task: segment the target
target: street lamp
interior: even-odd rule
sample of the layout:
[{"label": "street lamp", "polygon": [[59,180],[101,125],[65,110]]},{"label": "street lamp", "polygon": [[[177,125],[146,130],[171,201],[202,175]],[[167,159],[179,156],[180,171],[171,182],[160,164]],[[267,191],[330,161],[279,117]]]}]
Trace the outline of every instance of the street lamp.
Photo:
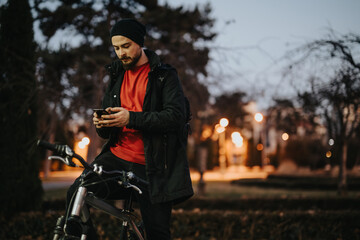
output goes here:
[{"label": "street lamp", "polygon": [[260,151],[261,153],[260,158],[261,166],[264,167],[265,165],[265,155],[264,142],[262,138],[262,129],[263,131],[261,124],[263,122],[264,118],[263,114],[259,112],[254,115],[254,119],[259,125],[259,130],[258,128],[259,136],[259,137],[256,142],[254,137],[254,144],[256,144],[256,150]]},{"label": "street lamp", "polygon": [[243,144],[243,138],[239,132],[233,132],[231,135],[232,141],[235,145],[237,147],[241,147]]},{"label": "street lamp", "polygon": [[221,171],[223,171],[224,172],[226,168],[226,157],[225,142],[226,138],[225,137],[225,130],[229,123],[229,120],[226,118],[221,118],[219,122],[220,123],[215,126],[217,132],[219,135],[219,163]]},{"label": "street lamp", "polygon": [[232,141],[235,146],[235,148],[233,148],[233,160],[235,165],[240,164],[242,163],[241,158],[241,147],[243,146],[243,142],[244,142],[243,138],[240,133],[236,131],[231,134]]},{"label": "street lamp", "polygon": [[78,145],[80,149],[84,149],[88,144],[89,146],[90,140],[88,137],[83,137],[81,141],[77,143],[79,144]]},{"label": "street lamp", "polygon": [[[90,141],[89,137],[85,136],[83,137],[75,143],[74,147],[74,151],[86,160],[87,160],[88,153],[88,149],[90,142]],[[79,161],[76,159],[73,160],[75,164],[79,164]],[[70,169],[70,167],[66,167],[66,169]]]}]

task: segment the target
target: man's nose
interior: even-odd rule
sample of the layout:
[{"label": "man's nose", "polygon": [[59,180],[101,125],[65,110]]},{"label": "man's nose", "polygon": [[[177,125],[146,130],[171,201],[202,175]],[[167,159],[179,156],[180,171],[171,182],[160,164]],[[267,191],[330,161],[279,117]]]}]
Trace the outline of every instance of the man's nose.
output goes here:
[{"label": "man's nose", "polygon": [[125,56],[125,52],[120,49],[119,48],[118,53],[119,57],[121,57]]}]

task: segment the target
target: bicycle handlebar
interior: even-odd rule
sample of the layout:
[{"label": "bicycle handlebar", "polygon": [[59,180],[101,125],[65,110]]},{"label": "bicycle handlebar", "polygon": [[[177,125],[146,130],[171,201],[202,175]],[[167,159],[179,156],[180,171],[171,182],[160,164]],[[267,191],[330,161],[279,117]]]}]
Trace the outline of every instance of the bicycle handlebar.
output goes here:
[{"label": "bicycle handlebar", "polygon": [[[60,156],[58,159],[62,160],[66,165],[74,167],[77,166],[72,160],[72,158],[74,158],[78,159],[84,168],[92,171],[95,172],[100,175],[103,173],[108,174],[112,174],[116,173],[120,174],[125,177],[129,180],[131,180],[137,183],[143,184],[144,186],[148,186],[149,184],[148,182],[136,176],[133,172],[129,172],[116,170],[110,171],[106,171],[96,165],[90,165],[79,155],[74,152],[70,147],[66,145],[54,144],[42,140],[38,140],[37,142],[37,146],[45,148],[52,151],[56,154]],[[133,187],[131,184],[128,186]]]},{"label": "bicycle handlebar", "polygon": [[37,143],[38,146],[45,148],[52,151],[58,151],[57,145],[53,144],[50,143],[42,140],[38,140]]},{"label": "bicycle handlebar", "polygon": [[73,167],[77,166],[76,165],[72,160],[73,157],[79,160],[84,168],[88,169],[93,170],[93,167],[88,164],[81,156],[77,154],[68,146],[67,145],[53,144],[43,140],[38,140],[36,144],[40,147],[42,147],[54,152],[61,157],[57,159],[63,160],[62,161],[67,165]]}]

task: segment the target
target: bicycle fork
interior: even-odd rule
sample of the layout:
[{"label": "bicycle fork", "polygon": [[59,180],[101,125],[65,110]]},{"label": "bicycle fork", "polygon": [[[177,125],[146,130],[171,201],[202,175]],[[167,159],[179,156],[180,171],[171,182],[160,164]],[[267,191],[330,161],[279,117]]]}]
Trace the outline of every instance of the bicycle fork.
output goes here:
[{"label": "bicycle fork", "polygon": [[84,187],[79,187],[75,199],[72,209],[71,213],[71,217],[72,216],[80,217],[80,214],[82,219],[85,223],[87,221],[89,217],[89,213],[88,209],[83,207],[85,201],[85,197],[87,193],[87,189]]},{"label": "bicycle fork", "polygon": [[[60,239],[59,238],[59,227],[61,230],[62,226],[60,225],[64,225],[63,228],[65,234],[68,234],[73,235],[75,232],[76,236],[81,234],[81,236],[80,240],[86,240],[87,238],[88,227],[85,223],[84,225],[83,223],[88,221],[90,215],[89,211],[87,207],[84,207],[85,199],[87,193],[87,189],[84,187],[79,187],[75,197],[75,200],[71,209],[70,217],[67,219],[58,220],[57,225],[54,232],[55,233],[54,238],[54,240]],[[66,231],[69,231],[69,226],[72,231],[68,232]]]},{"label": "bicycle fork", "polygon": [[60,238],[63,234],[63,230],[65,217],[63,216],[62,216],[58,218],[56,224],[54,231],[54,235],[53,240],[59,240]]}]

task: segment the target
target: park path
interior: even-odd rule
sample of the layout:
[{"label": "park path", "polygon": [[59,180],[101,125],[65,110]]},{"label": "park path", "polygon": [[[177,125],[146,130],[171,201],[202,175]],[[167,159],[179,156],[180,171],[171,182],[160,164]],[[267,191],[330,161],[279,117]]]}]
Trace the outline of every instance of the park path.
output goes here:
[{"label": "park path", "polygon": [[[228,182],[234,180],[245,178],[260,178],[262,179],[267,177],[268,172],[264,171],[259,168],[253,168],[241,167],[239,166],[226,169],[225,171],[221,171],[217,169],[210,171],[205,172],[204,177],[204,181],[209,181]],[[66,171],[52,171],[46,179],[41,172],[40,177],[42,181],[43,188],[46,192],[48,190],[65,188],[69,187],[80,174],[81,174],[82,170],[70,170]],[[195,171],[191,171],[191,177],[194,182],[198,182],[200,178],[199,172]]]}]

